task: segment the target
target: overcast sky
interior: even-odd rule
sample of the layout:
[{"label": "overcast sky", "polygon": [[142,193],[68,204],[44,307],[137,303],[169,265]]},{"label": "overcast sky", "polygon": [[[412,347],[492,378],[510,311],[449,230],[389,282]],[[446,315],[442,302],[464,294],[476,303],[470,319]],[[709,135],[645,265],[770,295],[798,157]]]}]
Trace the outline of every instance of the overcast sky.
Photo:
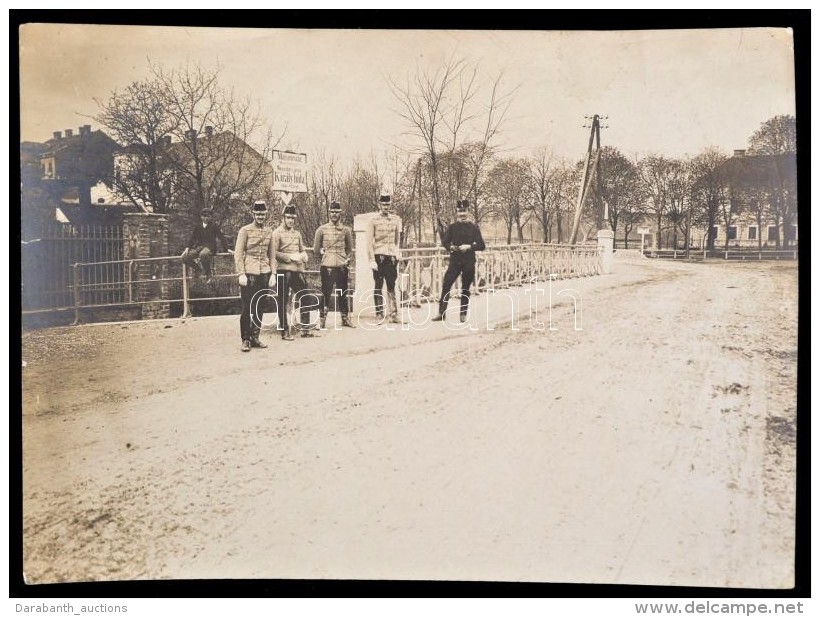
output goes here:
[{"label": "overcast sky", "polygon": [[91,118],[99,111],[93,98],[107,99],[111,92],[147,75],[148,58],[170,69],[193,60],[207,67],[222,66],[222,83],[259,100],[263,114],[279,129],[287,124],[286,146],[312,155],[322,149],[340,159],[384,153],[391,144],[407,140],[395,101],[387,84],[388,77],[400,82],[419,69],[431,71],[453,56],[477,63],[485,84],[503,70],[506,88],[517,90],[500,143],[510,153],[526,155],[539,146],[548,146],[558,155],[577,159],[586,151],[588,135],[583,116],[597,113],[608,117],[601,141],[633,156],[652,152],[675,156],[694,155],[711,145],[727,151],[746,147],[749,137],[763,121],[777,114],[795,114],[793,49],[788,29],[738,29],[590,32],[568,31],[428,31],[163,28],[157,27],[30,24],[21,29],[21,139],[45,142],[55,131],[87,124],[100,128]]}]

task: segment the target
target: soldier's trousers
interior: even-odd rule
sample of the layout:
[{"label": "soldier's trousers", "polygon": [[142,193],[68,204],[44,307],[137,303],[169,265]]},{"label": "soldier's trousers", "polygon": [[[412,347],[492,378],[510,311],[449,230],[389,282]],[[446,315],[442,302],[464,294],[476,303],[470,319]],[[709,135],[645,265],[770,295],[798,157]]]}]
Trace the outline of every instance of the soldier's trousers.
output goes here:
[{"label": "soldier's trousers", "polygon": [[240,331],[242,340],[248,340],[258,337],[264,316],[266,299],[264,291],[267,290],[270,277],[270,273],[256,275],[247,273],[248,285],[240,287],[241,308],[240,321]]},{"label": "soldier's trousers", "polygon": [[332,298],[335,290],[337,311],[344,315],[348,315],[348,268],[345,266],[335,267],[321,266],[320,271],[322,292],[324,300],[324,305],[322,310],[322,314],[326,314],[334,304]]},{"label": "soldier's trousers", "polygon": [[305,293],[307,289],[307,285],[301,272],[285,270],[277,270],[277,294],[279,329],[284,333],[288,327],[288,316],[292,291],[300,312],[300,324],[304,327],[309,325],[311,308],[317,308],[312,302],[313,295]]},{"label": "soldier's trousers", "polygon": [[388,255],[375,255],[375,259],[377,264],[377,270],[373,271],[374,281],[374,302],[377,315],[384,315],[384,309],[383,286],[386,281],[387,287],[388,314],[393,315],[397,315],[397,307],[395,291],[395,285],[397,278],[397,257]]},{"label": "soldier's trousers", "polygon": [[442,292],[439,304],[439,313],[443,315],[446,310],[451,289],[457,278],[461,275],[460,311],[462,315],[466,315],[468,311],[470,292],[470,288],[475,278],[475,263],[474,259],[466,259],[455,256],[451,256],[449,264],[444,276],[442,287]]}]

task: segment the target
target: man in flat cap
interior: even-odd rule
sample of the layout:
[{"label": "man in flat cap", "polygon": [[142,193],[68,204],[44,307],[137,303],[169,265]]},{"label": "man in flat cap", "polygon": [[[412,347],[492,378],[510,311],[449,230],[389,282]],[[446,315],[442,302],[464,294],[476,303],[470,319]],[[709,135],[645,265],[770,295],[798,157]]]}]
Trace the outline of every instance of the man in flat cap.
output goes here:
[{"label": "man in flat cap", "polygon": [[242,308],[240,319],[240,330],[243,352],[248,352],[252,347],[261,348],[268,347],[259,337],[264,311],[264,296],[267,289],[275,285],[274,261],[271,229],[265,225],[268,211],[265,201],[256,201],[251,208],[253,222],[241,228],[238,233],[234,253],[235,268],[238,275]]},{"label": "man in flat cap", "polygon": [[182,261],[198,275],[204,274],[206,283],[210,282],[212,274],[212,258],[217,252],[217,240],[225,252],[233,253],[227,242],[223,233],[217,224],[213,222],[211,208],[203,208],[200,213],[201,223],[195,226],[187,244],[181,256]]},{"label": "man in flat cap", "polygon": [[302,235],[295,227],[297,211],[295,206],[288,204],[282,210],[282,223],[273,233],[273,249],[276,261],[278,313],[282,339],[288,341],[294,341],[288,322],[288,312],[291,290],[294,294],[300,313],[300,329],[303,337],[314,336],[310,330],[309,319],[310,308],[306,301],[305,293],[307,286],[303,273],[308,257]]},{"label": "man in flat cap", "polygon": [[457,278],[461,275],[460,314],[460,320],[463,324],[467,319],[470,293],[470,289],[475,277],[476,251],[481,251],[485,249],[485,244],[480,231],[477,225],[467,220],[469,212],[470,204],[466,199],[457,202],[456,215],[456,221],[449,225],[442,237],[442,244],[450,253],[449,265],[444,277],[441,296],[439,303],[439,313],[432,321],[443,321],[447,307],[451,289]]},{"label": "man in flat cap", "polygon": [[372,218],[368,225],[367,231],[368,239],[367,252],[374,279],[374,300],[377,318],[381,320],[384,316],[383,284],[387,283],[388,317],[391,322],[400,323],[395,288],[400,250],[401,219],[391,213],[392,202],[390,194],[382,194],[378,202],[379,216]]},{"label": "man in flat cap", "polygon": [[351,228],[341,223],[342,208],[338,201],[332,201],[328,208],[329,222],[319,227],[316,231],[313,244],[314,254],[321,257],[320,271],[322,292],[324,301],[321,311],[320,328],[325,329],[327,312],[331,304],[332,298],[335,292],[338,311],[342,314],[342,326],[355,327],[350,319],[348,305],[348,283],[349,273],[348,269],[353,249],[353,236]]}]

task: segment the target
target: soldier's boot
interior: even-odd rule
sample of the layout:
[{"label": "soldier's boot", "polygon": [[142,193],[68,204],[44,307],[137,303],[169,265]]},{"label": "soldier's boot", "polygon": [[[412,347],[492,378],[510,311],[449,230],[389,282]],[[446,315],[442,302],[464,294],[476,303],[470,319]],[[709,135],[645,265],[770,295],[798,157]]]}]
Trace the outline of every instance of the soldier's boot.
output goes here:
[{"label": "soldier's boot", "polygon": [[261,341],[258,335],[254,336],[250,339],[250,341],[251,347],[258,348],[267,348],[268,346],[265,342]]},{"label": "soldier's boot", "polygon": [[343,314],[342,317],[342,324],[344,327],[355,328],[355,326],[350,319],[349,315],[347,314]]},{"label": "soldier's boot", "polygon": [[388,301],[387,301],[389,316],[389,321],[392,323],[403,323],[398,315],[397,302],[395,293],[388,292]]},{"label": "soldier's boot", "polygon": [[320,316],[320,329],[324,330],[325,328],[326,330],[326,324],[327,314],[323,312]]}]

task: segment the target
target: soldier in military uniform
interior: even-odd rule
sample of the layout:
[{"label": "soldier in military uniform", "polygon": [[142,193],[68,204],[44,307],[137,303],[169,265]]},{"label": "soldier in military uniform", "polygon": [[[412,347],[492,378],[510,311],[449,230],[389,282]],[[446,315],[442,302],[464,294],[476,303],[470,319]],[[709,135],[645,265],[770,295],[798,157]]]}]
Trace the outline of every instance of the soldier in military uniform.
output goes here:
[{"label": "soldier in military uniform", "polygon": [[307,286],[303,273],[305,265],[308,259],[301,233],[295,229],[296,215],[296,206],[287,204],[282,211],[283,218],[282,223],[273,233],[273,250],[276,262],[277,278],[277,295],[279,323],[282,339],[288,341],[295,340],[290,333],[288,321],[288,312],[291,290],[295,295],[296,301],[300,311],[300,329],[303,337],[314,336],[310,330],[309,317],[310,308],[305,293]]},{"label": "soldier in military uniform", "polygon": [[457,278],[461,275],[460,314],[460,320],[463,324],[467,320],[470,292],[470,288],[475,278],[476,251],[481,251],[485,249],[485,244],[478,226],[467,220],[469,212],[470,203],[466,199],[457,203],[456,216],[457,220],[449,225],[442,237],[442,244],[450,253],[449,265],[444,277],[439,305],[439,313],[432,321],[443,321],[448,302],[451,289]]},{"label": "soldier in military uniform", "polygon": [[368,256],[374,279],[374,301],[377,318],[382,319],[384,314],[383,284],[387,283],[388,315],[391,322],[400,323],[395,288],[400,250],[401,219],[397,216],[390,213],[392,201],[390,195],[382,194],[379,199],[379,216],[373,218],[369,223],[367,231],[368,237]]},{"label": "soldier in military uniform", "polygon": [[252,347],[261,348],[268,347],[259,337],[264,311],[262,296],[268,288],[275,285],[275,275],[273,271],[272,230],[265,225],[268,210],[265,201],[256,201],[252,207],[253,222],[241,228],[238,232],[234,252],[235,267],[238,277],[242,307],[240,318],[240,331],[242,342],[241,350],[247,353]]},{"label": "soldier in military uniform", "polygon": [[335,290],[337,301],[342,317],[342,326],[355,327],[349,318],[348,299],[348,267],[351,259],[353,248],[353,236],[351,228],[340,223],[342,209],[340,204],[335,201],[330,204],[328,210],[330,221],[317,229],[315,234],[313,247],[315,255],[321,256],[320,270],[322,293],[324,301],[321,311],[320,328],[325,329],[327,313]]}]

